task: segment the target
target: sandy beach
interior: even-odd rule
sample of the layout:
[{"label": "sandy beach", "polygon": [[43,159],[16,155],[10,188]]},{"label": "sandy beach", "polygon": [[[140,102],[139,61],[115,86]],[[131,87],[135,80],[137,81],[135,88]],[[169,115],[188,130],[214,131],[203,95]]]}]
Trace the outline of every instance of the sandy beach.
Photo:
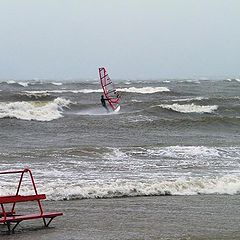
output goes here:
[{"label": "sandy beach", "polygon": [[64,201],[45,201],[44,207],[48,211],[62,210],[65,216],[56,218],[52,223],[50,228],[41,228],[41,221],[37,220],[30,222],[24,222],[20,224],[15,234],[8,236],[3,231],[3,226],[1,226],[1,233],[0,237],[2,240],[11,239],[25,240],[30,239],[44,239],[48,240],[53,239],[70,240],[81,239],[85,240],[114,239],[127,239],[131,240],[150,239],[178,239],[195,240],[206,239],[213,240],[227,239],[231,240],[240,239],[240,231],[239,224],[240,216],[238,196],[218,195],[201,196],[171,196],[149,197],[122,198],[108,199],[95,199]]}]

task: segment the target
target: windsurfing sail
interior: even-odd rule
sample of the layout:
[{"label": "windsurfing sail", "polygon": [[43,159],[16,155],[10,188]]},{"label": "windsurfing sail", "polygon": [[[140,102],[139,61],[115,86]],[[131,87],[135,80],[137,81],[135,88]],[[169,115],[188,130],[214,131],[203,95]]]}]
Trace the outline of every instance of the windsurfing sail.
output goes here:
[{"label": "windsurfing sail", "polygon": [[119,101],[120,103],[120,96],[115,87],[114,86],[113,81],[112,81],[107,73],[106,69],[104,67],[100,67],[102,68],[99,68],[99,73],[100,81],[103,91],[104,95],[106,99],[113,111],[118,111],[120,108]]}]

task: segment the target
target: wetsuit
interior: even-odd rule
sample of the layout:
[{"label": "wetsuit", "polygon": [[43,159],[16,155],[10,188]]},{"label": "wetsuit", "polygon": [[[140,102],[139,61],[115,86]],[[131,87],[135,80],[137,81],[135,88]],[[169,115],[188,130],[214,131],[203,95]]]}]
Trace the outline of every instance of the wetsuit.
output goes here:
[{"label": "wetsuit", "polygon": [[103,98],[105,97],[102,95],[101,97],[101,101],[102,105],[107,111],[108,113],[109,111],[107,107],[106,102],[105,100],[107,100]]}]

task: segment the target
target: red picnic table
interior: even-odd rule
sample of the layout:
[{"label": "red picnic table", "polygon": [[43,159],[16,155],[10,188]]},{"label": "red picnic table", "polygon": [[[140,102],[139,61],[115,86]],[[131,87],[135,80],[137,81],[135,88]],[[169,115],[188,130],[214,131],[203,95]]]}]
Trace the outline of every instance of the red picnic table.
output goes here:
[{"label": "red picnic table", "polygon": [[[21,222],[25,220],[39,219],[43,219],[44,227],[48,227],[51,222],[55,217],[63,215],[63,212],[45,212],[42,205],[41,200],[47,199],[45,194],[38,194],[35,182],[32,173],[30,169],[23,169],[25,170],[5,171],[0,172],[0,175],[13,174],[20,174],[19,182],[18,183],[16,192],[14,195],[4,196],[0,196],[0,203],[1,207],[0,212],[0,224],[6,225],[9,233],[14,233],[14,231],[19,224]],[[16,203],[20,202],[24,203],[25,202],[34,201],[37,203],[39,211],[35,213],[27,214],[18,214],[16,210]],[[27,174],[28,172],[32,185],[34,191],[34,195],[19,195],[21,184],[22,186],[23,178],[24,174]],[[8,207],[8,210],[5,208]]]}]

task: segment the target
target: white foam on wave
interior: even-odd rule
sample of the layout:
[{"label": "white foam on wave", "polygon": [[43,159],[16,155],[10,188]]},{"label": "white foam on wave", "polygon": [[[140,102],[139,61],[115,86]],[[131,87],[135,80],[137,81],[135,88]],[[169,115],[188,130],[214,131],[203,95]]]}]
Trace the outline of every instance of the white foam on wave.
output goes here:
[{"label": "white foam on wave", "polygon": [[107,112],[106,109],[105,109],[101,107],[99,108],[92,108],[81,110],[77,112],[73,113],[73,114],[78,115],[82,115],[97,116],[102,116],[104,115],[109,116],[113,114],[117,114],[117,112],[111,111],[112,112]]},{"label": "white foam on wave", "polygon": [[[79,181],[71,182],[70,180],[66,186],[66,182],[60,180],[56,181],[51,181],[44,183],[38,183],[38,190],[47,194],[49,200],[67,200],[78,199],[101,198],[127,197],[144,196],[174,195],[186,195],[209,194],[227,194],[234,195],[240,193],[240,176],[230,176],[226,175],[226,176],[211,178],[180,178],[173,181],[167,181],[155,179],[156,180],[142,181],[116,180],[112,182],[97,181],[93,182],[85,182]],[[0,195],[6,195],[10,194],[15,190],[16,186],[14,183],[3,183],[0,188]],[[26,184],[21,189],[21,194],[31,194],[32,189]]]},{"label": "white foam on wave", "polygon": [[143,87],[139,88],[133,87],[129,87],[131,88],[118,88],[117,91],[124,92],[140,93],[143,94],[150,94],[160,92],[169,92],[170,90],[166,87]]},{"label": "white foam on wave", "polygon": [[142,102],[141,100],[133,99],[132,98],[131,102],[139,103]]},{"label": "white foam on wave", "polygon": [[[215,167],[216,166],[226,168],[224,167],[229,167],[232,169],[238,169],[240,165],[236,160],[240,158],[240,147],[218,147],[196,146],[176,146],[156,147],[146,148],[142,148],[144,147],[134,149],[128,152],[130,155],[139,156],[146,156],[147,159],[161,159],[162,164],[166,165],[166,166],[175,168],[180,164],[185,164],[191,166],[196,166],[196,167],[204,165],[208,166],[208,170],[211,171],[211,166]],[[172,169],[173,173],[175,171]],[[167,160],[171,159],[171,161]]]},{"label": "white foam on wave", "polygon": [[186,113],[211,113],[218,109],[218,106],[216,105],[210,105],[204,106],[192,104],[179,104],[176,103],[172,104],[165,104],[157,105],[160,107],[165,109],[169,109],[177,112]]},{"label": "white foam on wave", "polygon": [[240,79],[237,78],[233,79],[229,78],[225,80],[231,82],[233,81],[240,82]]},{"label": "white foam on wave", "polygon": [[58,86],[60,86],[64,84],[60,82],[59,82],[51,82],[51,84]]},{"label": "white foam on wave", "polygon": [[122,181],[118,180],[114,182],[108,183],[83,184],[77,185],[73,185],[69,188],[64,188],[64,186],[58,188],[54,185],[50,188],[43,189],[43,193],[47,191],[48,196],[53,199],[58,199],[91,198],[106,198],[121,197],[148,196],[171,195],[186,195],[209,194],[230,194],[232,195],[240,193],[240,178],[232,176],[226,176],[222,177],[209,179],[201,178],[186,179],[184,178],[173,181],[168,181],[154,180],[142,182],[138,181]]},{"label": "white foam on wave", "polygon": [[10,80],[6,81],[2,81],[5,82],[10,85],[13,84],[17,84],[24,87],[28,87],[30,85],[37,85],[50,84],[58,86],[60,86],[64,84],[60,82],[54,82],[38,81],[40,80],[35,81],[31,80],[33,81],[21,81]]},{"label": "white foam on wave", "polygon": [[[177,80],[177,82],[182,83],[193,83],[200,84],[200,81],[195,79],[187,79],[183,80]],[[206,79],[199,79],[202,80],[208,80]]]},{"label": "white foam on wave", "polygon": [[9,80],[5,82],[8,84],[15,84],[17,82],[13,80]]},{"label": "white foam on wave", "polygon": [[28,95],[28,96],[33,95],[49,95],[49,91],[47,90],[38,90],[36,91],[22,91],[22,93]]},{"label": "white foam on wave", "polygon": [[29,82],[26,81],[22,82],[12,80],[9,80],[5,82],[10,85],[13,84],[17,84],[21,86],[26,87],[29,85]]},{"label": "white foam on wave", "polygon": [[147,152],[150,155],[164,157],[177,159],[190,159],[201,158],[205,157],[209,159],[211,157],[219,157],[220,152],[215,148],[211,148],[203,146],[168,146],[170,147],[158,148],[148,149]]},{"label": "white foam on wave", "polygon": [[205,99],[209,99],[208,98],[200,97],[197,97],[193,98],[189,98],[175,99],[171,100],[171,102],[184,102],[197,101],[201,101]]},{"label": "white foam on wave", "polygon": [[20,95],[31,97],[35,97],[36,99],[42,97],[46,97],[50,95],[48,92],[44,91],[23,91],[25,92],[21,92]]},{"label": "white foam on wave", "polygon": [[70,100],[67,100],[63,98],[56,98],[55,100],[47,102],[29,102],[25,101],[19,102],[1,102],[0,105],[0,118],[15,118],[25,120],[47,121],[50,121],[62,117],[63,107],[67,107],[71,102]]},{"label": "white foam on wave", "polygon": [[27,82],[18,82],[16,83],[24,87],[26,87],[30,84]]}]

